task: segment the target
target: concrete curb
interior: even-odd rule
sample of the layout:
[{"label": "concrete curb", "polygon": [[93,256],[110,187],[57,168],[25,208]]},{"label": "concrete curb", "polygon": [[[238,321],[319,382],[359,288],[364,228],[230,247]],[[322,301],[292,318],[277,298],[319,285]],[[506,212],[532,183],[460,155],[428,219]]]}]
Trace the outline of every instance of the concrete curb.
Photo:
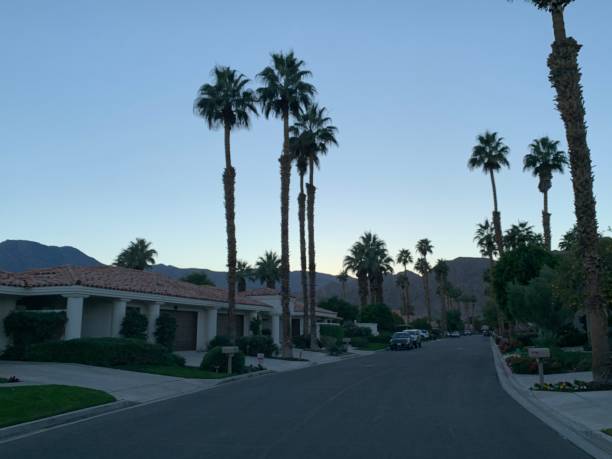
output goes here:
[{"label": "concrete curb", "polygon": [[264,370],[238,375],[225,378],[218,379],[219,382],[215,385],[209,388],[217,387],[222,384],[229,383],[245,379],[253,378],[267,375],[277,373],[272,370]]},{"label": "concrete curb", "polygon": [[11,440],[31,433],[45,430],[54,427],[100,415],[106,414],[132,406],[137,405],[137,402],[125,401],[118,401],[82,409],[44,418],[7,427],[0,428],[0,442],[7,440]]},{"label": "concrete curb", "polygon": [[593,430],[569,418],[562,413],[550,407],[536,398],[530,391],[526,390],[516,382],[510,369],[506,364],[494,340],[490,339],[491,347],[495,366],[498,378],[503,389],[511,397],[524,408],[554,430],[561,436],[596,459],[609,459],[612,455],[612,442],[605,433]]}]

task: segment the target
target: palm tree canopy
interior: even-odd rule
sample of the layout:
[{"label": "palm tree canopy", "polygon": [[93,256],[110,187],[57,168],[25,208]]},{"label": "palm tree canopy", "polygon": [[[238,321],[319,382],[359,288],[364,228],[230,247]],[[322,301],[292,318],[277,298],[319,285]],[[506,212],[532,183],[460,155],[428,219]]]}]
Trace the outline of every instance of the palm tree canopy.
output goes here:
[{"label": "palm tree canopy", "polygon": [[423,238],[417,242],[416,247],[417,252],[422,256],[420,257],[426,257],[427,255],[432,253],[434,247],[433,247],[432,243],[429,239],[425,238]]},{"label": "palm tree canopy", "polygon": [[563,10],[567,6],[575,0],[526,0],[535,5],[539,9],[550,11],[554,9],[559,9]]},{"label": "palm tree canopy", "polygon": [[238,279],[253,280],[255,275],[253,267],[247,262],[243,260],[237,260],[236,267],[236,275]]},{"label": "palm tree canopy", "polygon": [[534,231],[532,226],[525,222],[518,221],[520,222],[517,224],[513,224],[506,232],[504,236],[504,245],[508,246],[512,250],[516,249],[522,246],[536,244],[542,244],[543,242],[542,236]]},{"label": "palm tree canopy", "polygon": [[415,265],[415,269],[422,277],[425,273],[429,273],[431,271],[431,267],[428,261],[424,258],[420,258],[416,261]]},{"label": "palm tree canopy", "polygon": [[531,170],[534,176],[538,176],[540,180],[539,187],[540,191],[544,192],[550,189],[552,176],[554,172],[564,173],[564,167],[569,163],[565,152],[558,149],[559,141],[554,141],[546,137],[542,137],[533,141],[529,146],[530,152],[526,154],[523,161],[524,164],[523,171]]},{"label": "palm tree canopy", "polygon": [[257,90],[258,98],[264,115],[268,118],[271,114],[279,118],[285,113],[297,116],[300,112],[302,107],[309,105],[311,99],[316,93],[315,87],[304,80],[311,76],[311,72],[304,69],[304,62],[296,58],[293,51],[286,54],[282,53],[275,53],[271,55],[272,65],[267,67],[257,75],[262,84]]},{"label": "palm tree canopy", "polygon": [[468,166],[471,170],[478,169],[482,169],[484,173],[496,172],[503,167],[510,167],[507,157],[510,151],[508,146],[503,143],[503,138],[498,136],[497,132],[491,132],[487,131],[477,137],[478,144],[473,147],[472,154],[468,162]]},{"label": "palm tree canopy", "polygon": [[262,284],[268,282],[277,282],[280,278],[280,273],[281,261],[277,253],[272,251],[266,251],[263,256],[258,258],[255,267],[255,276],[259,279]]},{"label": "palm tree canopy", "polygon": [[215,286],[215,284],[208,276],[205,271],[195,271],[180,279],[182,281],[197,285],[204,286]]},{"label": "palm tree canopy", "polygon": [[348,274],[346,270],[342,270],[338,275],[336,275],[337,280],[341,283],[347,282],[349,278]]},{"label": "palm tree canopy", "polygon": [[478,224],[475,234],[474,239],[480,250],[481,255],[491,257],[497,256],[497,247],[495,241],[495,233],[494,226],[490,223],[488,219],[485,219],[483,223]]},{"label": "palm tree canopy", "polygon": [[254,92],[246,87],[250,80],[236,70],[223,66],[217,66],[212,70],[213,83],[201,85],[194,103],[194,113],[203,118],[211,129],[217,129],[221,127],[234,128],[249,127],[251,114],[257,115],[256,102],[256,97]]},{"label": "palm tree canopy", "polygon": [[396,277],[396,285],[401,288],[404,288],[410,285],[410,282],[408,277],[405,273],[401,272]]},{"label": "palm tree canopy", "polygon": [[318,167],[319,163],[318,158],[320,154],[325,155],[328,151],[329,147],[333,145],[338,146],[336,136],[337,132],[337,128],[331,124],[331,118],[327,116],[325,107],[320,107],[315,102],[307,106],[305,110],[300,112],[296,117],[296,121],[290,129],[290,133],[295,140],[300,139],[299,144],[301,144],[310,155],[309,159],[313,160]]},{"label": "palm tree canopy", "polygon": [[117,257],[113,265],[117,266],[140,270],[145,270],[155,263],[155,257],[157,256],[157,252],[151,247],[152,243],[142,238],[137,238],[135,241],[131,242],[129,246],[120,253]]},{"label": "palm tree canopy", "polygon": [[344,259],[344,268],[358,274],[379,275],[393,272],[392,264],[393,260],[388,254],[386,243],[375,234],[370,232],[365,232],[360,238],[349,250],[349,254]]},{"label": "palm tree canopy", "polygon": [[439,284],[445,283],[448,275],[449,269],[447,262],[443,259],[438,259],[433,269],[436,279]]},{"label": "palm tree canopy", "polygon": [[414,261],[411,253],[410,250],[406,249],[401,249],[396,257],[396,259],[397,263],[406,266]]}]

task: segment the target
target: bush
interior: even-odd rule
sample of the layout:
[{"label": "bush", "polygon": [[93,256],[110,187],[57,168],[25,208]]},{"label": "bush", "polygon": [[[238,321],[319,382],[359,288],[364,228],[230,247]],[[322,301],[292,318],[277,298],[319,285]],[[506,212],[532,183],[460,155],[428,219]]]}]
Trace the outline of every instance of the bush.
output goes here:
[{"label": "bush", "polygon": [[168,313],[161,313],[156,322],[155,338],[157,343],[166,347],[167,349],[172,350],[174,345],[176,334],[177,325],[175,317]]},{"label": "bush", "polygon": [[302,335],[298,335],[296,336],[292,336],[292,342],[294,347],[302,349],[306,349],[310,347],[310,337],[308,336]]},{"label": "bush", "polygon": [[356,337],[352,337],[351,340],[351,345],[354,347],[359,348],[363,348],[367,347],[370,341],[367,337],[362,337],[358,336]]},{"label": "bush", "polygon": [[377,336],[370,336],[369,341],[373,343],[377,343],[388,344],[388,343],[391,338],[391,334],[389,333],[381,333]]},{"label": "bush", "polygon": [[346,346],[340,341],[336,337],[330,336],[321,336],[321,342],[323,347],[329,355],[340,355],[346,352]]},{"label": "bush", "polygon": [[383,304],[372,304],[364,307],[361,316],[361,322],[377,323],[379,331],[393,331],[395,326],[394,319],[390,308]]},{"label": "bush", "polygon": [[262,329],[262,330],[261,334],[265,336],[271,336],[272,334],[271,330],[269,329]]},{"label": "bush", "polygon": [[344,337],[344,331],[343,327],[337,325],[321,324],[320,327],[320,333],[321,337],[326,336],[333,337],[340,342]]},{"label": "bush", "polygon": [[253,318],[252,318],[250,322],[249,323],[249,329],[253,335],[261,335],[261,329],[263,321],[257,316]]},{"label": "bush", "polygon": [[[551,358],[547,359],[543,359],[544,365],[544,373],[549,374],[570,372],[591,371],[591,354],[579,352],[564,352],[554,348],[551,352]],[[538,369],[536,360],[521,354],[520,356],[511,356],[505,359],[514,373],[521,374],[538,374]]]},{"label": "bush", "polygon": [[586,345],[588,341],[587,334],[579,331],[576,327],[570,324],[561,328],[558,332],[558,340],[559,346],[564,347],[574,347]]},{"label": "bush", "polygon": [[432,328],[427,318],[418,318],[416,319],[415,319],[409,323],[409,328],[414,329],[424,330],[431,331]]},{"label": "bush", "polygon": [[[218,346],[212,348],[205,354],[201,363],[200,368],[207,371],[217,371],[225,374],[228,370],[228,355],[222,353],[222,348]],[[245,356],[241,351],[232,356],[232,373],[241,373],[245,371]]]},{"label": "bush", "polygon": [[244,336],[239,338],[237,343],[240,350],[247,355],[251,356],[255,356],[259,353],[263,353],[266,357],[270,357],[275,354],[278,350],[271,337],[260,335],[255,336]]},{"label": "bush", "polygon": [[345,336],[350,337],[368,337],[372,335],[371,329],[367,327],[360,327],[353,324],[348,324],[344,326],[344,332]]},{"label": "bush", "polygon": [[359,309],[357,306],[353,305],[348,302],[337,297],[332,297],[324,301],[321,301],[318,305],[319,307],[336,312],[338,316],[344,320],[349,321],[357,320]]},{"label": "bush", "polygon": [[26,354],[25,360],[36,361],[74,363],[110,367],[126,365],[184,365],[184,359],[171,353],[163,346],[146,342],[138,339],[118,338],[81,338],[65,341],[53,341],[31,345]]},{"label": "bush", "polygon": [[222,335],[217,335],[209,342],[207,350],[208,349],[209,350],[215,347],[230,346],[231,344],[230,338]]},{"label": "bush", "polygon": [[136,309],[130,308],[126,310],[126,314],[121,324],[120,335],[125,338],[131,338],[145,340],[146,338],[148,321],[146,316]]},{"label": "bush", "polygon": [[14,356],[17,357],[24,354],[27,348],[31,345],[51,340],[56,340],[60,338],[64,332],[65,326],[67,320],[65,312],[44,312],[22,311],[12,311],[4,320],[4,327],[7,337],[11,338],[13,345],[12,351]]}]

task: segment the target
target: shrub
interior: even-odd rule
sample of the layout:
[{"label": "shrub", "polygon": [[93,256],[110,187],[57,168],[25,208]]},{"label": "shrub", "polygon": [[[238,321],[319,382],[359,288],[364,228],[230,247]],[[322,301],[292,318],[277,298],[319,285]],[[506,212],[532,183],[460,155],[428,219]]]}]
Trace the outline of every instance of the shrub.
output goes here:
[{"label": "shrub", "polygon": [[[218,346],[212,348],[205,354],[201,363],[200,368],[207,371],[228,372],[228,355],[222,353],[222,348]],[[245,371],[245,356],[241,351],[232,356],[232,373],[241,373]]]},{"label": "shrub", "polygon": [[4,320],[4,327],[6,335],[12,339],[14,356],[18,357],[23,354],[30,345],[60,338],[64,332],[65,326],[67,320],[65,312],[44,312],[22,311],[12,311]]},{"label": "shrub", "polygon": [[409,323],[409,328],[416,329],[431,331],[431,326],[427,318],[419,318],[415,319]]},{"label": "shrub", "polygon": [[146,337],[148,321],[146,316],[136,309],[130,308],[126,312],[126,314],[121,324],[120,335],[125,338],[131,338],[145,340]]},{"label": "shrub", "polygon": [[257,316],[253,318],[252,318],[249,324],[249,329],[253,335],[259,335],[261,334],[262,320]]},{"label": "shrub", "polygon": [[30,346],[26,354],[26,360],[33,361],[39,361],[73,363],[111,367],[125,365],[184,365],[184,359],[171,353],[163,346],[146,342],[138,339],[120,338],[80,338],[66,341],[51,341]]},{"label": "shrub", "polygon": [[370,342],[388,344],[388,343],[391,338],[391,334],[389,333],[381,333],[377,336],[371,336],[369,339]]},{"label": "shrub", "polygon": [[390,308],[383,304],[373,304],[364,307],[361,316],[361,321],[364,322],[377,323],[379,331],[393,331],[395,325],[393,316]]},{"label": "shrub", "polygon": [[366,337],[362,337],[356,336],[358,337],[352,337],[351,340],[351,345],[354,347],[358,348],[362,348],[366,347],[369,343],[369,339]]},{"label": "shrub", "polygon": [[357,306],[353,305],[348,302],[337,297],[332,297],[328,299],[323,301],[318,304],[319,307],[336,312],[340,318],[349,321],[356,320],[358,316],[359,312],[359,308]]},{"label": "shrub", "polygon": [[222,335],[217,335],[209,342],[207,350],[208,349],[209,350],[215,347],[230,346],[231,344],[229,337]]},{"label": "shrub", "polygon": [[[579,352],[564,352],[554,348],[551,352],[551,358],[543,360],[544,366],[544,372],[548,374],[587,371],[591,370],[591,354]],[[514,373],[521,374],[538,374],[538,369],[536,360],[521,354],[520,356],[511,356],[505,359]]]},{"label": "shrub", "polygon": [[344,332],[345,336],[350,337],[368,337],[372,335],[371,329],[367,327],[360,327],[353,324],[348,324],[344,326]]},{"label": "shrub", "polygon": [[559,346],[564,347],[573,347],[582,346],[588,343],[587,334],[579,331],[576,327],[570,324],[561,328],[558,332]]},{"label": "shrub", "polygon": [[175,341],[177,325],[175,317],[168,313],[161,313],[156,322],[155,338],[157,343],[166,347],[167,349],[172,350]]},{"label": "shrub", "polygon": [[321,336],[321,342],[323,347],[329,355],[338,355],[342,354],[346,352],[346,346],[340,341],[336,337],[330,336]]},{"label": "shrub", "polygon": [[271,330],[269,329],[262,329],[262,330],[261,334],[265,336],[271,336],[272,334]]},{"label": "shrub", "polygon": [[278,350],[271,337],[260,335],[255,336],[244,336],[238,339],[238,346],[241,351],[247,355],[251,356],[255,356],[259,353],[263,353],[265,357],[269,357],[276,353]]},{"label": "shrub", "polygon": [[320,334],[322,338],[324,336],[333,337],[340,342],[344,336],[344,331],[343,327],[337,325],[321,324],[320,329]]}]

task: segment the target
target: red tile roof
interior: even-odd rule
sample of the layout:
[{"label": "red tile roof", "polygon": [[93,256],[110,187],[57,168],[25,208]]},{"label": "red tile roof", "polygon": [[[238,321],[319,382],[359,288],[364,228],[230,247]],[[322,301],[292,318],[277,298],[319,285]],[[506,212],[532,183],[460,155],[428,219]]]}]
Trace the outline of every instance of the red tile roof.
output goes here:
[{"label": "red tile roof", "polygon": [[[52,268],[33,270],[17,273],[0,272],[0,285],[33,288],[42,287],[81,286],[129,292],[134,292],[195,299],[227,302],[227,291],[223,289],[209,286],[200,286],[170,278],[161,274],[111,266],[87,267],[61,266]],[[261,306],[269,306],[253,299],[237,296],[237,303]]]},{"label": "red tile roof", "polygon": [[277,296],[281,294],[279,290],[266,287],[261,287],[263,288],[252,289],[241,292],[238,295],[248,297],[251,296]]}]

